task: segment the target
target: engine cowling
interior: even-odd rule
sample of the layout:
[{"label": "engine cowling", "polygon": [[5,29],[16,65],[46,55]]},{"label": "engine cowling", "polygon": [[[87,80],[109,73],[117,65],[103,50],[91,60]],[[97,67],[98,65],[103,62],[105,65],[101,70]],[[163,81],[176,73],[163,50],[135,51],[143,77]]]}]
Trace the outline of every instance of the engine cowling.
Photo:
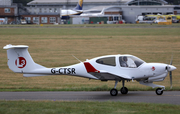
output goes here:
[{"label": "engine cowling", "polygon": [[146,80],[149,82],[154,82],[163,81],[167,75],[167,73],[165,73],[163,74],[158,76],[152,77],[150,77]]}]

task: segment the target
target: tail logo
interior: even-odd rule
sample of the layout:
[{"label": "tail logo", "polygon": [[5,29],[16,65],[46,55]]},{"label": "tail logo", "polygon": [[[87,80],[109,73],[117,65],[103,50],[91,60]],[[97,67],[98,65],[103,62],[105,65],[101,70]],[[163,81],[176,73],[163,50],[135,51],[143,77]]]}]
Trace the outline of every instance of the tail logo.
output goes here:
[{"label": "tail logo", "polygon": [[79,0],[79,4],[82,8],[83,1],[84,0]]},{"label": "tail logo", "polygon": [[26,65],[26,59],[23,57],[17,57],[19,58],[15,60],[15,65],[19,68],[24,68]]}]

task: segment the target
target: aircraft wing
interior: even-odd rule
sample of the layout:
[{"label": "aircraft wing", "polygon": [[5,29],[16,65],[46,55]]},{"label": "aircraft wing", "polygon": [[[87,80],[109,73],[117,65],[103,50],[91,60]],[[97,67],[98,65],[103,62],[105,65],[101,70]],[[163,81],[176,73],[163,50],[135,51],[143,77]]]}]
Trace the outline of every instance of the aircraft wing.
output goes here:
[{"label": "aircraft wing", "polygon": [[77,12],[83,12],[83,10],[74,10]]},{"label": "aircraft wing", "polygon": [[123,75],[120,75],[120,76],[104,70],[98,70],[93,67],[89,62],[84,62],[85,67],[87,71],[87,72],[101,80],[120,80],[124,79],[127,80],[131,80],[131,77]]},{"label": "aircraft wing", "polygon": [[96,11],[98,9],[93,9],[89,10],[83,10],[83,12],[85,12]]},{"label": "aircraft wing", "polygon": [[87,12],[98,10],[96,9],[93,9],[89,10],[74,10],[78,12],[84,12],[82,13]]}]

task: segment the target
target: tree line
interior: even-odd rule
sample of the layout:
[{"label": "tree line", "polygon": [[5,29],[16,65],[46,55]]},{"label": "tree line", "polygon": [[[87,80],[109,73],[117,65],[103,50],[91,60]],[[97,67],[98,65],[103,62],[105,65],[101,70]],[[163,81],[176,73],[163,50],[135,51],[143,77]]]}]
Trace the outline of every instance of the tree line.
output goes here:
[{"label": "tree line", "polygon": [[[21,3],[25,6],[26,6],[28,2],[32,1],[34,0],[13,0],[14,3]],[[180,0],[164,0],[167,2],[172,5],[180,5]]]}]

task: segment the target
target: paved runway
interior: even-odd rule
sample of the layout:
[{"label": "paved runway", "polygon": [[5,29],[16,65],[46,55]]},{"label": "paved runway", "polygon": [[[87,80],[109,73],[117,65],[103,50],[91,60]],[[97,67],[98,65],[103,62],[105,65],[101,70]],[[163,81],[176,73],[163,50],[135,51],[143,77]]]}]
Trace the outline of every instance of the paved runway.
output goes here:
[{"label": "paved runway", "polygon": [[103,92],[99,91],[87,92],[82,91],[78,92],[74,92],[70,91],[72,92],[0,92],[0,100],[44,100],[63,101],[113,101],[128,102],[132,102],[139,103],[137,102],[150,103],[160,103],[180,105],[180,91],[164,91],[163,95],[155,95],[157,94],[153,91],[129,91],[127,95],[123,95],[119,93],[117,96],[111,96],[109,92],[107,91]]}]

